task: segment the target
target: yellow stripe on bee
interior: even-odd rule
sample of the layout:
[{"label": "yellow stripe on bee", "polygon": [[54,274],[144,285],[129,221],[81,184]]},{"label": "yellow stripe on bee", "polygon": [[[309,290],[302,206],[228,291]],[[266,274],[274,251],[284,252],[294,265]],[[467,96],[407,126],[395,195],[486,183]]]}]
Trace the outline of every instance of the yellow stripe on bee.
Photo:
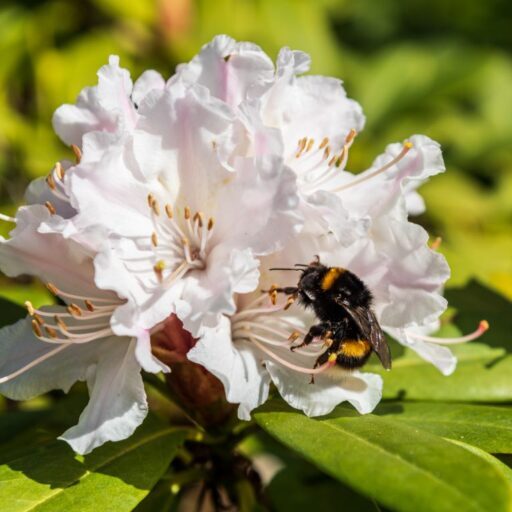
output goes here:
[{"label": "yellow stripe on bee", "polygon": [[338,267],[331,267],[325,275],[322,281],[321,286],[324,291],[328,290],[332,287],[334,283],[339,277],[339,276],[345,272],[345,269]]},{"label": "yellow stripe on bee", "polygon": [[345,356],[350,357],[360,358],[366,356],[371,349],[370,343],[366,340],[344,340],[338,352]]}]

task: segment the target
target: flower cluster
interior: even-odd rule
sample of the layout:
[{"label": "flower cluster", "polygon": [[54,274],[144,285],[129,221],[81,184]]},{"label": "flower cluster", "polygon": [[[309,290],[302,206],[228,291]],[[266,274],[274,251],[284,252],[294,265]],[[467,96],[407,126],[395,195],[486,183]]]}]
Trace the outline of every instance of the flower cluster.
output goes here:
[{"label": "flower cluster", "polygon": [[368,170],[356,175],[346,170],[350,148],[365,122],[360,105],[347,97],[339,79],[305,75],[310,63],[308,55],[285,48],[279,53],[276,66],[258,46],[218,36],[166,82],[156,71],[146,71],[134,84],[115,56],[99,71],[99,85],[82,90],[75,105],[62,105],[54,115],[54,128],[62,140],[72,148],[76,160],[58,162],[48,176],[29,185],[27,201],[14,218],[2,217],[16,225],[9,238],[0,242],[0,268],[7,276],[33,275],[43,280],[60,304],[37,309],[27,302],[29,317],[0,331],[0,391],[8,397],[24,400],[57,387],[66,391],[78,380],[86,380],[91,398],[77,425],[61,436],[78,452],[85,454],[106,441],[127,438],[145,418],[148,409],[140,369],[153,373],[171,371],[152,351],[152,339],[171,315],[176,315],[197,341],[186,357],[210,371],[223,383],[228,401],[239,405],[239,418],[248,419],[252,410],[266,400],[272,381],[288,403],[310,415],[328,414],[339,402],[348,401],[361,413],[371,412],[381,398],[382,382],[378,375],[344,370],[329,363],[313,369],[314,360],[326,349],[320,339],[292,353],[291,340],[304,334],[315,318],[286,299],[272,302],[263,291],[275,283],[294,286],[293,275],[268,269],[309,262],[317,254],[324,264],[345,267],[360,277],[373,293],[375,315],[385,331],[448,374],[455,370],[456,358],[427,333],[434,330],[447,303],[440,293],[450,271],[443,257],[427,245],[428,233],[407,218],[425,208],[415,188],[444,168],[439,144],[419,134],[387,147]]}]

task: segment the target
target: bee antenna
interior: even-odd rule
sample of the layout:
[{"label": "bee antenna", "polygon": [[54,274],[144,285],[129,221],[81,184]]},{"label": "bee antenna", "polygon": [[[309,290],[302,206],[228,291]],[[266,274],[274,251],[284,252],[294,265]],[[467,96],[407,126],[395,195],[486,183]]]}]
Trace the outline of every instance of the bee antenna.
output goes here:
[{"label": "bee antenna", "polygon": [[302,264],[298,263],[293,265],[296,267],[306,267],[306,268],[310,266],[307,264]]},{"label": "bee antenna", "polygon": [[301,271],[301,269],[297,268],[271,268],[268,270],[273,271],[292,271]]}]

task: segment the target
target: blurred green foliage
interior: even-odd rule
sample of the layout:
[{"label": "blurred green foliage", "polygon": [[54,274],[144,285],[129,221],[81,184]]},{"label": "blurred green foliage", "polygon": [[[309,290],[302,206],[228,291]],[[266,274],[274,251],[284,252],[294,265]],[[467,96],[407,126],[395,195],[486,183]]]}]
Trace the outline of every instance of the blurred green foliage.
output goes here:
[{"label": "blurred green foliage", "polygon": [[[442,249],[451,263],[453,275],[450,285],[462,285],[472,276],[512,297],[512,59],[511,4],[502,0],[427,0],[395,1],[343,0],[85,0],[3,0],[0,13],[0,208],[8,213],[23,201],[23,190],[30,179],[46,173],[57,160],[71,153],[56,138],[51,127],[52,112],[63,102],[73,102],[82,87],[96,83],[95,71],[114,53],[121,55],[121,62],[136,78],[144,69],[153,68],[170,77],[177,63],[191,58],[214,34],[222,33],[258,43],[273,57],[284,44],[311,53],[314,72],[344,78],[349,95],[361,103],[367,115],[367,126],[354,146],[349,167],[355,171],[362,169],[390,142],[401,140],[416,132],[425,133],[443,145],[448,172],[422,187],[429,211],[418,220],[434,235],[443,237]],[[20,286],[3,282],[1,293],[19,302],[25,290]],[[37,302],[44,300],[44,292],[33,286],[25,292]],[[10,227],[3,225],[1,232],[5,234]]]}]

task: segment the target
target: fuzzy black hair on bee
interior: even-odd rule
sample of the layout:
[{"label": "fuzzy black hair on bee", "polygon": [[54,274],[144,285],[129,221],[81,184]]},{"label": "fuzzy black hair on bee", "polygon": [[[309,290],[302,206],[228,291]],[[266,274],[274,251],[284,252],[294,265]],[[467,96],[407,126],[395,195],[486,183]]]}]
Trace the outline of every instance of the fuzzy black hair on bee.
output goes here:
[{"label": "fuzzy black hair on bee", "polygon": [[359,368],[366,363],[372,352],[376,353],[385,369],[391,369],[391,358],[389,348],[372,308],[372,294],[366,285],[358,276],[346,269],[339,267],[329,267],[321,263],[318,257],[309,264],[296,264],[294,268],[276,268],[270,270],[284,270],[297,271],[301,273],[297,286],[280,288],[274,287],[270,290],[271,294],[283,293],[289,295],[288,304],[298,299],[299,303],[305,307],[313,310],[319,322],[311,327],[300,344],[291,348],[293,350],[308,345],[316,338],[321,338],[327,346],[326,350],[316,361],[315,368],[336,357],[336,364],[347,369]]}]

